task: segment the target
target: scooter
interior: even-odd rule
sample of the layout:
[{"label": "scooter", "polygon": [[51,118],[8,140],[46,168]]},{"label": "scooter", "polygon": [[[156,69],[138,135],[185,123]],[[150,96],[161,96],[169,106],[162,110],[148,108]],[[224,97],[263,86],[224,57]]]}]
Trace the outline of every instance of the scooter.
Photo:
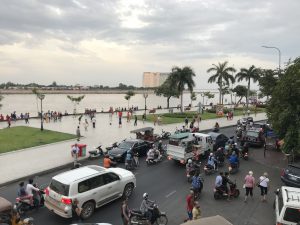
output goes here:
[{"label": "scooter", "polygon": [[228,193],[226,193],[226,192],[222,187],[216,188],[214,188],[214,199],[216,200],[223,199],[227,199],[232,197],[237,198],[239,197],[240,193],[239,189],[236,188],[236,181],[235,183],[231,183],[230,186]]},{"label": "scooter", "polygon": [[14,209],[22,216],[26,214],[26,212],[30,211],[34,209],[37,209],[43,206],[44,206],[44,197],[45,193],[44,191],[40,189],[40,191],[33,191],[33,205],[31,205],[31,202],[29,198],[22,198],[18,197],[16,198],[16,202],[14,206]]},{"label": "scooter", "polygon": [[212,166],[208,164],[207,163],[204,167],[204,171],[205,175],[210,175],[215,173],[216,171],[213,166]]},{"label": "scooter", "polygon": [[89,159],[94,159],[99,158],[102,154],[103,156],[103,152],[102,145],[97,146],[99,147],[94,147],[94,150],[87,151],[89,152]]}]

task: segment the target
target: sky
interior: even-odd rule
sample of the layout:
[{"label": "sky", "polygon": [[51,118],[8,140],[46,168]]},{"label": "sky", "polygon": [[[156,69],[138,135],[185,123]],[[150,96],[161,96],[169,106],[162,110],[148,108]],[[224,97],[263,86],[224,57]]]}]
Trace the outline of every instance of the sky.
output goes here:
[{"label": "sky", "polygon": [[51,84],[54,80],[59,84],[105,85],[116,86],[120,83],[137,86],[142,86],[142,72],[169,72],[173,66],[190,66],[196,74],[195,80],[196,88],[217,88],[216,84],[206,84],[209,76],[206,71],[214,64],[225,61],[236,68],[247,67],[254,65],[258,67],[274,69],[278,67],[278,52],[274,49],[267,49],[260,46],[265,45],[278,47],[282,53],[282,67],[288,60],[299,56],[300,21],[298,15],[300,4],[300,0],[155,0],[2,0],[0,8],[0,82],[29,83],[34,82],[42,84]]}]

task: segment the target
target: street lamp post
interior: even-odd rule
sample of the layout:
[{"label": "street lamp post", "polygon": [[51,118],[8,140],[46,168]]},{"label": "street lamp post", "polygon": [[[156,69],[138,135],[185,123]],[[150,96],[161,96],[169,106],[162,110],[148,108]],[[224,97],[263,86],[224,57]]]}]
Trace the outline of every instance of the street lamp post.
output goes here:
[{"label": "street lamp post", "polygon": [[146,118],[146,111],[147,109],[146,100],[148,96],[148,94],[149,93],[145,92],[144,91],[143,96],[145,100],[145,108],[144,111],[145,109],[144,115],[145,113],[145,120]]},{"label": "street lamp post", "polygon": [[41,101],[41,117],[40,115],[41,119],[41,131],[43,131],[43,115],[42,106],[42,102],[45,97],[45,95],[43,94],[39,94],[38,97]]},{"label": "street lamp post", "polygon": [[276,49],[278,51],[279,57],[279,69],[278,73],[280,76],[281,72],[281,52],[279,48],[272,46],[267,46],[264,45],[260,47],[267,48]]}]

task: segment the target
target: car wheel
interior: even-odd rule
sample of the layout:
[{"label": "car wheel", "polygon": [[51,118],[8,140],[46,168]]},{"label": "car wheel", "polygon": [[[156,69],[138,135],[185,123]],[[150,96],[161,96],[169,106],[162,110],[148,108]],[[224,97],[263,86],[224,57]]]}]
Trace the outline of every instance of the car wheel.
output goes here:
[{"label": "car wheel", "polygon": [[134,187],[133,184],[127,184],[124,189],[123,193],[123,197],[126,198],[128,198],[132,195]]},{"label": "car wheel", "polygon": [[94,212],[95,208],[95,204],[93,202],[89,201],[90,202],[87,202],[83,205],[82,210],[82,211],[81,215],[82,219],[86,219],[90,217],[91,217]]}]

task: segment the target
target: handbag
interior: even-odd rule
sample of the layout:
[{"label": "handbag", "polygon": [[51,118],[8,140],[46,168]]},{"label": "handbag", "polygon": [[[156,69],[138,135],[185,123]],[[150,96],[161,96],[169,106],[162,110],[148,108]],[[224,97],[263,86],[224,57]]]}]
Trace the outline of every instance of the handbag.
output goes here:
[{"label": "handbag", "polygon": [[257,187],[260,187],[260,183],[266,179],[267,178],[262,179],[261,181],[257,182],[257,185],[256,183]]},{"label": "handbag", "polygon": [[244,183],[243,185],[243,189],[247,188],[246,187]]}]

